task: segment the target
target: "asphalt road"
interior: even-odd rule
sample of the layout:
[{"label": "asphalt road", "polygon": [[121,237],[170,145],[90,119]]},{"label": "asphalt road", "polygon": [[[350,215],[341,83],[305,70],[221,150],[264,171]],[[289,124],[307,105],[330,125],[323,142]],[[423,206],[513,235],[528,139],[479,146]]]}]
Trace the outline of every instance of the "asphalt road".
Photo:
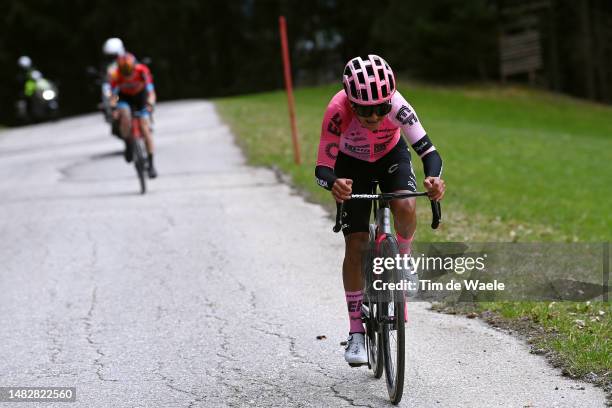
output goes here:
[{"label": "asphalt road", "polygon": [[[343,238],[331,232],[331,221],[321,207],[305,202],[269,170],[247,167],[227,126],[220,122],[211,103],[191,101],[160,104],[156,117],[159,179],[150,182],[150,194],[140,196],[135,172],[120,156],[121,143],[110,137],[100,114],[0,132],[0,386],[75,386],[77,391],[77,403],[18,404],[9,406],[130,407],[305,406],[327,407],[358,406],[388,406],[384,380],[374,380],[367,368],[350,368],[343,360],[342,342],[348,329],[340,272]],[[531,355],[523,342],[474,320],[429,312],[426,304],[411,304],[404,407],[603,407],[605,394],[597,388],[561,377],[542,357]]]}]

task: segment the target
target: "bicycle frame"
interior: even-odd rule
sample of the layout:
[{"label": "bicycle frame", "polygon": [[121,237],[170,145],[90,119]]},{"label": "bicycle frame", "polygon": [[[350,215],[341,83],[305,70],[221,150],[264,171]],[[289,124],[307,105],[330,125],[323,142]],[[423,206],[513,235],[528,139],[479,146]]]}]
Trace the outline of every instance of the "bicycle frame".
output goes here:
[{"label": "bicycle frame", "polygon": [[139,117],[132,116],[131,121],[131,127],[130,132],[131,142],[133,145],[133,160],[139,180],[142,195],[146,192],[146,177],[145,173],[147,169],[146,150]]},{"label": "bicycle frame", "polygon": [[131,121],[131,135],[132,141],[136,141],[138,139],[142,138],[142,132],[140,123],[140,119],[141,118],[132,116]]}]

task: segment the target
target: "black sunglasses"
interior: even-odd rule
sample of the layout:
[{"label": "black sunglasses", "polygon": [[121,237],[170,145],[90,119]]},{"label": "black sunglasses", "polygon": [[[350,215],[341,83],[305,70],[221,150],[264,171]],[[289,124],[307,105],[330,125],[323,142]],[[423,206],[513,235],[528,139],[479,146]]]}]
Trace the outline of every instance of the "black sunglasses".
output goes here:
[{"label": "black sunglasses", "polygon": [[370,117],[374,113],[379,117],[387,115],[391,111],[392,107],[391,102],[385,102],[380,104],[374,105],[361,105],[353,103],[352,105],[355,112],[358,116],[365,117]]}]

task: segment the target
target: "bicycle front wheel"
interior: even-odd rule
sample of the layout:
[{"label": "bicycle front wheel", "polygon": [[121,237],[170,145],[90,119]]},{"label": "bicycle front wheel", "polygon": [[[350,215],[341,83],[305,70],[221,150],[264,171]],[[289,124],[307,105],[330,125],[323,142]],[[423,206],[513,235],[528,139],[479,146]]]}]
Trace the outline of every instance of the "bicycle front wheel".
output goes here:
[{"label": "bicycle front wheel", "polygon": [[[398,404],[401,400],[403,394],[405,362],[405,342],[404,295],[402,291],[390,290],[386,294],[386,301],[381,303],[382,325],[382,339],[385,374],[388,392],[390,399],[393,404]],[[390,257],[394,258],[399,253],[396,239],[392,236],[388,236],[381,244],[381,252],[383,257]],[[401,279],[401,273],[396,267],[385,272],[386,281],[398,283]]]},{"label": "bicycle front wheel", "polygon": [[376,241],[375,243],[376,232],[375,225],[370,224],[370,236],[367,250],[362,257],[362,268],[364,287],[364,296],[362,308],[362,318],[364,321],[366,329],[366,344],[368,355],[368,364],[375,378],[381,378],[383,371],[383,354],[382,335],[380,323],[381,304],[374,294],[372,287],[372,278],[373,274],[372,270],[373,260],[376,250]]},{"label": "bicycle front wheel", "polygon": [[383,351],[382,334],[375,322],[379,319],[380,309],[380,304],[375,302],[368,302],[370,317],[366,323],[366,331],[367,337],[366,337],[369,365],[372,370],[374,377],[380,379],[383,373],[383,360],[384,362]]}]

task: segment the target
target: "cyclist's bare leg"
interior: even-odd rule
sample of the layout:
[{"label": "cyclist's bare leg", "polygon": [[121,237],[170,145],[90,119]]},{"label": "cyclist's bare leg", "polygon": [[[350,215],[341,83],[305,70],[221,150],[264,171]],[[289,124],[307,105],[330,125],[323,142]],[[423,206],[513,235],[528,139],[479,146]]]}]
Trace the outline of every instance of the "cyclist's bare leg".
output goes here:
[{"label": "cyclist's bare leg", "polygon": [[[407,199],[393,200],[390,203],[391,209],[393,214],[395,230],[398,236],[398,241],[400,248],[400,254],[406,254],[410,252],[410,245],[415,232],[417,223],[416,216],[416,198],[405,198]],[[398,193],[410,192],[406,190],[395,191]]]},{"label": "cyclist's bare leg", "polygon": [[130,130],[131,114],[130,110],[125,108],[120,108],[122,109],[118,109],[118,113],[119,127],[122,139],[128,140],[130,136]]},{"label": "cyclist's bare leg", "polygon": [[144,136],[147,152],[151,155],[154,151],[154,147],[151,130],[150,129],[149,120],[147,116],[144,116],[139,118],[140,123],[143,136]]},{"label": "cyclist's bare leg", "polygon": [[[407,199],[394,200],[390,202],[391,209],[393,214],[395,231],[398,243],[398,247],[400,255],[407,255],[411,253],[411,248],[412,242],[416,228],[416,198],[405,198]],[[408,318],[407,304],[404,304],[404,318],[406,322]],[[405,190],[396,191],[399,192],[409,192]]]},{"label": "cyclist's bare leg", "polygon": [[[367,246],[370,233],[358,232],[350,234],[345,237],[345,256],[343,264],[343,279],[348,310],[349,320],[349,333],[364,333],[365,330],[361,321],[361,305],[363,298],[363,282],[361,269],[362,265],[362,257],[363,251]],[[367,359],[362,350],[362,358]]]},{"label": "cyclist's bare leg", "polygon": [[148,116],[144,116],[139,119],[142,132],[145,141],[146,147],[148,154],[148,173],[150,178],[154,178],[157,177],[157,172],[154,165],[153,155],[154,151],[154,147],[150,125]]},{"label": "cyclist's bare leg", "polygon": [[361,270],[362,264],[362,255],[364,250],[367,246],[369,237],[369,233],[365,232],[358,232],[347,235],[345,238],[345,255],[343,263],[343,280],[345,291],[350,292],[359,291],[363,289],[363,283]]}]

